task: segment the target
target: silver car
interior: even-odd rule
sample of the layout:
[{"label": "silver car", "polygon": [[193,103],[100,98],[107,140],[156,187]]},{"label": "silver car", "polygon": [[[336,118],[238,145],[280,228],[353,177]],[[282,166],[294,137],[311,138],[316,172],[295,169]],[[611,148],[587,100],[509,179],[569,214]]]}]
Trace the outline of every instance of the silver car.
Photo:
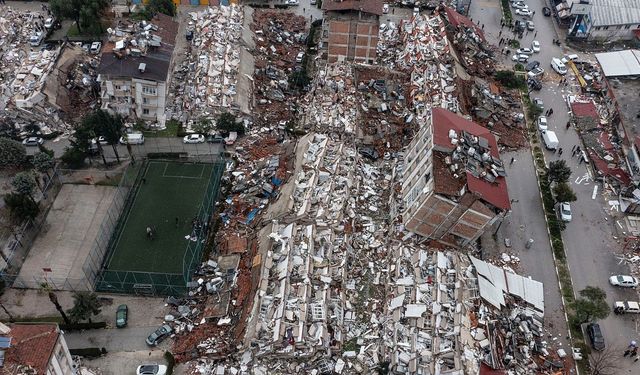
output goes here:
[{"label": "silver car", "polygon": [[627,275],[614,275],[616,276],[611,276],[609,279],[610,284],[614,286],[625,287],[630,287],[630,288],[638,286],[639,283],[637,278]]}]

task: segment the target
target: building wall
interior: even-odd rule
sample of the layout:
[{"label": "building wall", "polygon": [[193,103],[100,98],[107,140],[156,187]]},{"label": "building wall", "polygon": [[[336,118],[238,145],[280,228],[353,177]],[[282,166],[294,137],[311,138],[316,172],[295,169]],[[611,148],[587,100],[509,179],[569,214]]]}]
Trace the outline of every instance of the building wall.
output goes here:
[{"label": "building wall", "polygon": [[101,95],[103,102],[102,109],[110,109],[124,116],[130,116],[142,119],[148,121],[156,121],[162,125],[165,123],[165,111],[167,90],[167,86],[165,82],[158,82],[132,78],[131,79],[115,78],[111,79],[106,77],[101,84]]},{"label": "building wall", "polygon": [[331,20],[329,23],[328,48],[328,61],[330,63],[343,60],[367,63],[374,63],[376,56],[376,48],[378,40],[378,28],[379,26],[377,21],[345,20]]},{"label": "building wall", "polygon": [[432,156],[433,148],[432,124],[430,118],[422,125],[419,131],[413,139],[409,146],[405,155],[406,166],[403,173],[404,177],[402,187],[403,198],[406,209],[410,209],[420,194],[427,194],[433,191],[433,180],[432,176],[433,164],[433,160]]},{"label": "building wall", "polygon": [[632,24],[630,25],[595,26],[590,26],[587,32],[588,38],[592,40],[631,40],[635,38],[633,31],[640,28],[640,24]]},{"label": "building wall", "polygon": [[55,346],[52,354],[50,360],[47,370],[47,375],[75,375],[76,373],[73,367],[73,362],[68,347],[64,338],[64,336],[61,332],[58,337],[58,341]]}]

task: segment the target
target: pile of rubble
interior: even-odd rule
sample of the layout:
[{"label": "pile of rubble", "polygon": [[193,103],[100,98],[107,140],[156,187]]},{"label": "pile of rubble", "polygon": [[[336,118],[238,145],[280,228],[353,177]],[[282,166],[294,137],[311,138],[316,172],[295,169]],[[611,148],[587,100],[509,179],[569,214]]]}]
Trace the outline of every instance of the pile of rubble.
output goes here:
[{"label": "pile of rubble", "polygon": [[256,70],[254,78],[255,82],[256,113],[254,119],[255,124],[262,127],[277,124],[283,125],[290,121],[297,122],[294,117],[296,105],[295,101],[299,93],[290,87],[290,78],[294,72],[307,72],[303,65],[307,58],[300,61],[297,56],[305,51],[306,29],[306,21],[304,17],[284,12],[256,9],[251,29],[255,32],[256,49],[254,53]]},{"label": "pile of rubble", "polygon": [[460,58],[460,62],[468,74],[476,76],[486,77],[491,76],[495,72],[494,49],[486,40],[483,31],[478,25],[473,23],[469,18],[465,17],[458,13],[453,8],[445,7],[445,12],[448,23],[447,29],[449,40]]},{"label": "pile of rubble", "polygon": [[191,21],[189,25],[194,34],[186,57],[179,66],[175,67],[168,102],[173,104],[168,110],[169,116],[191,125],[195,119],[212,117],[215,112],[227,109],[234,109],[238,107],[236,95],[237,91],[238,75],[243,51],[240,41],[242,36],[244,16],[244,6],[208,7],[201,11],[190,13]]}]

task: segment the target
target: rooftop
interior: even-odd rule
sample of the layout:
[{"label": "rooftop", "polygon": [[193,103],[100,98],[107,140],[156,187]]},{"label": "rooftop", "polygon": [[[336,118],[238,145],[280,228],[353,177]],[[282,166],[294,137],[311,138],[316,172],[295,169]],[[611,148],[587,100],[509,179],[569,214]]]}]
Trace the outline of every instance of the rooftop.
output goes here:
[{"label": "rooftop", "polygon": [[50,359],[53,352],[59,336],[58,328],[56,324],[14,324],[10,325],[11,331],[6,337],[11,337],[11,347],[5,351],[5,368],[18,365],[26,365],[35,369],[37,374],[45,374]]},{"label": "rooftop", "polygon": [[593,26],[603,26],[614,25],[635,24],[640,23],[640,0],[591,0],[592,8],[591,7],[590,17],[593,21]]},{"label": "rooftop", "polygon": [[341,11],[352,10],[356,11],[360,10],[364,12],[374,14],[380,16],[382,15],[383,1],[381,0],[347,0],[343,1],[333,0],[327,0],[322,3],[323,10],[328,11]]},{"label": "rooftop", "polygon": [[[466,178],[466,183],[469,190],[483,200],[500,209],[506,210],[510,209],[510,202],[507,189],[506,173],[500,157],[496,140],[489,130],[450,111],[440,108],[432,109],[434,141],[436,151],[447,152],[452,155],[446,158],[444,165],[436,163],[434,167],[447,168],[440,171],[436,171],[434,175],[436,179],[443,178],[441,173],[449,173],[457,179]],[[441,184],[436,180],[436,187],[441,186],[440,190],[436,188],[436,192],[455,195],[459,192],[455,184]],[[464,173],[458,172],[458,168],[464,168]],[[455,187],[453,189],[443,190],[449,186]]]},{"label": "rooftop", "polygon": [[474,30],[476,34],[478,34],[483,41],[486,41],[483,30],[476,24],[474,23],[468,18],[462,15],[449,6],[445,8],[449,22],[452,26],[457,27],[461,25],[464,25]]},{"label": "rooftop", "polygon": [[599,115],[596,107],[592,100],[589,102],[571,102],[571,106],[573,114],[578,117],[590,117],[595,119],[599,119]]},{"label": "rooftop", "polygon": [[[112,41],[107,43],[103,49],[101,61],[98,70],[98,74],[114,77],[120,77],[135,78],[163,82],[167,80],[173,50],[178,28],[178,24],[166,15],[158,14],[148,24],[137,23],[126,29],[120,24],[111,37]],[[145,64],[144,70],[140,70],[140,64]]]},{"label": "rooftop", "polygon": [[631,76],[640,75],[640,50],[632,49],[627,50],[599,53],[595,54],[595,56],[602,69],[603,73],[606,77]]}]

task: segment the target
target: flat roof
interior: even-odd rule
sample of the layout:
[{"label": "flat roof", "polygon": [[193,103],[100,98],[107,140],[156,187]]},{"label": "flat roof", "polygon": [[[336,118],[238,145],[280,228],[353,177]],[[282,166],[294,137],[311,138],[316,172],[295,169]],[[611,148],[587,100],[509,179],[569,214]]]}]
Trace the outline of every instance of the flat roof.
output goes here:
[{"label": "flat roof", "polygon": [[383,0],[344,0],[340,1],[334,0],[325,0],[322,4],[322,9],[326,11],[348,11],[346,10],[360,11],[380,16],[382,16]]},{"label": "flat roof", "polygon": [[617,25],[636,24],[640,23],[640,0],[591,0],[592,7],[590,12],[590,16],[592,20],[593,26],[602,26]]},{"label": "flat roof", "polygon": [[627,50],[594,54],[599,63],[605,76],[608,77],[631,76],[640,75],[640,51],[635,49],[631,49]]}]

